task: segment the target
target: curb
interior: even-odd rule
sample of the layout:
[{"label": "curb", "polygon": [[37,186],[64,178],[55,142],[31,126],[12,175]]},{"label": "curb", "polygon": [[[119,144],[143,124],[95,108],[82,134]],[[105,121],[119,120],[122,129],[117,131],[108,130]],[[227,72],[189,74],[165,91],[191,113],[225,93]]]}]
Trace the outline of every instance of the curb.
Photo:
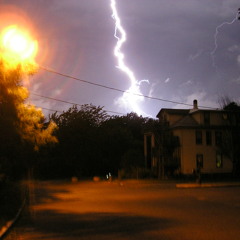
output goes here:
[{"label": "curb", "polygon": [[240,187],[240,183],[204,183],[200,184],[196,183],[184,183],[180,184],[176,184],[176,188],[209,188],[214,187],[212,188],[223,187]]},{"label": "curb", "polygon": [[12,220],[8,221],[7,222],[0,230],[0,239],[4,239],[3,238],[14,224],[18,219],[26,203],[26,198],[25,198],[22,204],[22,205],[18,211],[16,215]]}]

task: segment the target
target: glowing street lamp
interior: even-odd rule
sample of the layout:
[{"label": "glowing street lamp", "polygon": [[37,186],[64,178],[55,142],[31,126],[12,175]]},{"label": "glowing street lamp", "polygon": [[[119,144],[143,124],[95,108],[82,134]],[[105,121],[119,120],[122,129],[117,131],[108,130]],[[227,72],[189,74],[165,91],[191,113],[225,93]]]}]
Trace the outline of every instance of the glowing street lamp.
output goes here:
[{"label": "glowing street lamp", "polygon": [[36,40],[32,40],[30,35],[26,32],[20,29],[15,25],[13,25],[6,27],[2,32],[0,36],[1,49],[4,57],[4,58],[12,63],[33,62],[38,50],[38,44]]}]

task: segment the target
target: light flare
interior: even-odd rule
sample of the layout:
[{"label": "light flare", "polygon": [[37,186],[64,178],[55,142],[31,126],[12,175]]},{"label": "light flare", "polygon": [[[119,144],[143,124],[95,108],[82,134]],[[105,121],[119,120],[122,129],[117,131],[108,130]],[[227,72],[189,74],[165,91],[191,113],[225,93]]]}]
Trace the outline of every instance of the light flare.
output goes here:
[{"label": "light flare", "polygon": [[[129,89],[125,91],[121,97],[116,100],[116,103],[122,107],[129,109],[135,112],[139,115],[144,114],[146,114],[141,110],[140,103],[144,101],[144,97],[142,93],[141,94],[140,86],[142,82],[148,82],[148,80],[144,80],[138,81],[135,76],[133,71],[125,64],[124,60],[125,56],[121,51],[121,49],[123,45],[126,41],[127,40],[127,36],[126,32],[121,24],[121,20],[118,14],[117,8],[115,0],[111,0],[112,17],[115,21],[115,31],[114,36],[117,40],[117,43],[114,49],[114,54],[117,59],[118,63],[117,68],[118,68],[127,75],[129,80],[130,80],[130,85]],[[137,95],[132,95],[135,94]]]},{"label": "light flare", "polygon": [[1,51],[4,58],[10,62],[17,64],[21,62],[21,63],[26,62],[32,63],[33,62],[38,50],[38,42],[35,40],[33,40],[28,32],[22,30],[15,25],[13,25],[6,27],[2,32],[0,38],[1,36]]}]

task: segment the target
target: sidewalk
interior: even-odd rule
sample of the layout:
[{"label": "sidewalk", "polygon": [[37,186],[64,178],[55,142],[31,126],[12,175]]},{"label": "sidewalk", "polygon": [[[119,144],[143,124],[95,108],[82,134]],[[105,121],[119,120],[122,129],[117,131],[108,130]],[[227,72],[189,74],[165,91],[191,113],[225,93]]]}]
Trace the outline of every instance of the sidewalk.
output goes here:
[{"label": "sidewalk", "polygon": [[200,183],[202,184],[196,183],[182,183],[176,184],[176,188],[203,188],[220,187],[240,187],[240,182],[221,182],[223,183],[218,182],[216,183]]},{"label": "sidewalk", "polygon": [[133,179],[131,180],[125,180],[119,181],[120,180],[115,181],[117,182],[121,185],[135,186],[140,185],[160,185],[164,186],[164,185],[168,186],[172,185],[174,188],[174,186],[177,188],[198,188],[225,187],[240,187],[240,182],[230,181],[215,181],[217,182],[207,181],[206,179],[206,182],[204,181],[200,184],[196,182],[192,181],[193,182],[181,182],[177,180],[159,180],[155,179],[139,180]]}]

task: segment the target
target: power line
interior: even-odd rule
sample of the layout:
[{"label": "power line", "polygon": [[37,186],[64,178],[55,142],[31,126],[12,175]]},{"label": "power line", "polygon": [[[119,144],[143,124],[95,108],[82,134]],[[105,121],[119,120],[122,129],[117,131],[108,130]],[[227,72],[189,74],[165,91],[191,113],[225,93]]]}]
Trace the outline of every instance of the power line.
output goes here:
[{"label": "power line", "polygon": [[[65,74],[59,72],[52,69],[41,66],[39,66],[39,68],[48,72],[64,77],[78,81],[92,85],[103,88],[111,90],[129,94],[142,97],[149,99],[166,102],[176,104],[188,106],[192,106],[192,104],[183,103],[181,102],[164,99],[155,97],[147,96],[149,95],[144,95],[136,93],[134,93],[120,89],[96,83],[85,80]],[[200,106],[198,107],[209,109],[216,109],[216,108],[205,106]]]},{"label": "power line", "polygon": [[63,113],[63,111],[56,110],[43,107],[35,105],[36,107],[46,110],[50,111],[55,112]]},{"label": "power line", "polygon": [[[39,106],[34,104],[35,107],[39,108],[50,111],[55,112],[63,113],[63,111],[52,109],[44,107]],[[33,104],[29,103],[27,104],[30,106]]]},{"label": "power line", "polygon": [[[82,106],[81,104],[76,103],[63,100],[51,97],[41,95],[37,93],[31,92],[32,96],[33,95],[47,99],[56,101],[69,104],[73,105]],[[120,115],[124,115],[124,113],[117,112],[108,110],[104,110],[107,112],[116,114]],[[53,111],[55,110],[49,109],[45,109],[48,110]],[[61,111],[56,111],[59,112]]]}]

